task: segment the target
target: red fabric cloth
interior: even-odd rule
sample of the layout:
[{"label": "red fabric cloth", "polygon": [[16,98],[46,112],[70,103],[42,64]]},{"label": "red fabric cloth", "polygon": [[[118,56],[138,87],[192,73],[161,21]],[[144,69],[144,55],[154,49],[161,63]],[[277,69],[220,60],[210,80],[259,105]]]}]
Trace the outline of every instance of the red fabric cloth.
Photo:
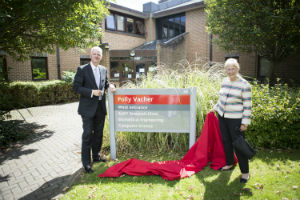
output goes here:
[{"label": "red fabric cloth", "polygon": [[98,175],[100,177],[118,177],[124,174],[135,176],[155,175],[159,175],[166,180],[174,180],[190,176],[200,171],[210,162],[210,167],[215,170],[217,170],[222,167],[226,165],[224,149],[222,141],[219,127],[218,120],[214,113],[209,113],[206,118],[200,137],[187,153],[181,160],[169,161],[153,162],[153,163],[141,160],[135,159],[130,159],[123,162],[117,164],[109,168],[103,173]]}]

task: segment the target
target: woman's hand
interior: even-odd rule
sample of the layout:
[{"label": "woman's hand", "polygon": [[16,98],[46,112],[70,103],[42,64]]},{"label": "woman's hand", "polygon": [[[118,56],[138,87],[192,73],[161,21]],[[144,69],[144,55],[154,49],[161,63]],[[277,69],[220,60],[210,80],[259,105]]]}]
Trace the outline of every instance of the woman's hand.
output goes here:
[{"label": "woman's hand", "polygon": [[241,124],[240,128],[240,132],[241,131],[243,132],[247,130],[248,125],[246,124]]},{"label": "woman's hand", "polygon": [[213,109],[212,109],[207,113],[213,112],[217,112]]}]

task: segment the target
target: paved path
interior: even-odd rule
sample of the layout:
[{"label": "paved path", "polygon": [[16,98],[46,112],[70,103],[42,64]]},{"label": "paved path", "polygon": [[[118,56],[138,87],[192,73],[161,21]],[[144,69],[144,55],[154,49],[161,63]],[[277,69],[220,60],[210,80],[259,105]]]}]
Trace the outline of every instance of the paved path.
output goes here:
[{"label": "paved path", "polygon": [[[31,116],[26,109],[19,110],[36,134],[24,142],[9,150],[0,156],[0,199],[6,200],[13,199],[52,199],[62,192],[64,188],[74,181],[81,171],[80,150],[82,129],[80,116],[77,113],[78,102],[61,105],[54,105],[30,108]],[[16,111],[12,112],[13,120],[18,120],[22,119]]]}]

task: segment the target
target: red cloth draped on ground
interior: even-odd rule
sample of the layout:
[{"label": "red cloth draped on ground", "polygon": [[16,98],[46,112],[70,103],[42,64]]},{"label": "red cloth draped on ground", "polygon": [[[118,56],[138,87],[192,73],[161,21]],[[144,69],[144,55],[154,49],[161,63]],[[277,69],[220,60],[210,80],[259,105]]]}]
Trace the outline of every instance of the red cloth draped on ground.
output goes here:
[{"label": "red cloth draped on ground", "polygon": [[118,177],[124,174],[135,176],[155,175],[159,175],[166,180],[174,180],[190,176],[200,171],[210,162],[210,167],[215,170],[217,170],[222,167],[226,164],[225,157],[224,149],[222,141],[219,127],[218,120],[214,113],[209,113],[206,118],[200,137],[187,153],[181,160],[172,161],[150,162],[145,161],[136,159],[130,159],[115,165],[109,168],[103,173],[97,176],[102,177]]}]

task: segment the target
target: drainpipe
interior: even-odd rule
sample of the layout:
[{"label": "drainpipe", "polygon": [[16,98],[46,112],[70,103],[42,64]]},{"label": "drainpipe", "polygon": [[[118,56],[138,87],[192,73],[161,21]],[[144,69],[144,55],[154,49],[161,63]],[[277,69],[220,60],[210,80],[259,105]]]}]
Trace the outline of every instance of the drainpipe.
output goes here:
[{"label": "drainpipe", "polygon": [[212,33],[209,33],[209,65],[212,66],[212,58],[213,54],[212,43],[212,36],[213,38]]},{"label": "drainpipe", "polygon": [[62,79],[61,78],[60,69],[61,71],[60,64],[60,55],[59,48],[57,45],[57,66],[58,80]]}]

